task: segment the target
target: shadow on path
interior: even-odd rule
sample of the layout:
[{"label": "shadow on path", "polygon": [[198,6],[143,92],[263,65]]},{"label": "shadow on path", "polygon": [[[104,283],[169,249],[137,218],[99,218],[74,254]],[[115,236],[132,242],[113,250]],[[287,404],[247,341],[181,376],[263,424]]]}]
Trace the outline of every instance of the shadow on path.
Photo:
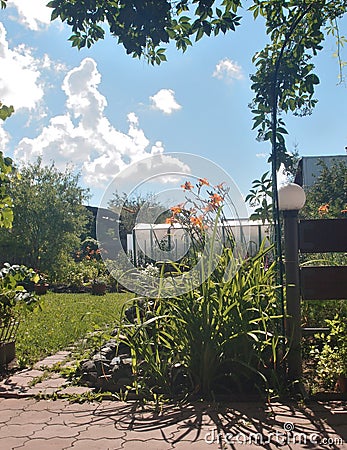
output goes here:
[{"label": "shadow on path", "polygon": [[217,405],[202,403],[182,405],[164,405],[156,409],[149,406],[142,406],[137,403],[128,403],[113,407],[111,403],[106,407],[96,409],[94,413],[96,419],[102,420],[106,418],[113,420],[115,428],[127,432],[130,436],[135,432],[139,440],[143,432],[146,436],[150,432],[160,430],[162,439],[176,447],[181,443],[186,442],[206,444],[218,444],[219,448],[246,448],[244,444],[256,445],[260,448],[269,449],[278,447],[297,448],[341,449],[347,447],[347,417],[346,402],[327,402],[323,403],[315,403],[305,406],[294,404],[235,403],[226,405]]}]

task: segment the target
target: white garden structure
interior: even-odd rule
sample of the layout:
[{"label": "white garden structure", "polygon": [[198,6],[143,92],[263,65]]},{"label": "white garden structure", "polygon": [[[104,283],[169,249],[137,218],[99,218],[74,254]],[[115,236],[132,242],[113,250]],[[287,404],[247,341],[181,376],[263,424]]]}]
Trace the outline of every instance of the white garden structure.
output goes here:
[{"label": "white garden structure", "polygon": [[[131,255],[135,266],[141,265],[145,260],[154,262],[161,261],[175,261],[179,262],[188,252],[191,244],[191,240],[188,231],[176,222],[172,225],[166,224],[154,224],[140,223],[135,226],[132,235],[128,235],[128,251]],[[263,241],[265,241],[265,246],[269,246],[271,241],[271,226],[260,221],[252,221],[248,219],[231,219],[224,221],[218,228],[218,239],[222,240],[223,245],[230,246],[231,244],[230,236],[232,236],[235,245],[239,254],[245,256],[254,256],[258,251]]]}]

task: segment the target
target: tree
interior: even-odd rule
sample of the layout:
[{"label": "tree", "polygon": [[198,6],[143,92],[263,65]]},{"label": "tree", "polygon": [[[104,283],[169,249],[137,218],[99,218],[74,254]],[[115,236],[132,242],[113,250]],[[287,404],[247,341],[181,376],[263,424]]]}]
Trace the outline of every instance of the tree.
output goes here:
[{"label": "tree", "polygon": [[342,161],[335,161],[329,168],[325,162],[321,160],[318,164],[322,167],[314,183],[306,192],[306,203],[304,207],[300,212],[300,215],[305,218],[347,218],[347,164]]},{"label": "tree", "polygon": [[10,194],[13,199],[14,220],[12,230],[1,230],[0,237],[2,249],[1,256],[3,260],[16,258],[16,262],[22,263],[53,275],[62,263],[78,246],[80,242],[79,237],[83,231],[88,219],[88,214],[83,204],[89,196],[88,191],[78,186],[79,175],[75,175],[69,167],[63,172],[59,171],[54,165],[44,167],[40,158],[35,163],[30,164],[19,171],[19,177],[11,182]]},{"label": "tree", "polygon": [[128,197],[126,193],[121,194],[115,192],[112,199],[109,202],[109,208],[118,214],[120,219],[120,228],[123,233],[131,234],[137,222],[148,223],[164,223],[166,218],[169,217],[170,213],[167,209],[156,200],[153,194],[141,195],[141,194],[130,197]]},{"label": "tree", "polygon": [[118,38],[118,43],[123,45],[127,53],[137,57],[145,56],[151,64],[159,64],[166,59],[165,50],[159,46],[167,43],[171,40],[175,41],[177,48],[185,51],[189,45],[192,45],[191,36],[195,36],[196,42],[205,35],[225,33],[229,30],[234,30],[239,24],[239,18],[235,13],[241,4],[240,0],[226,0],[222,2],[211,0],[184,0],[180,1],[168,0],[113,0],[109,1],[101,0],[53,0],[46,5],[53,9],[51,19],[59,18],[73,28],[70,39],[76,48],[89,47],[99,40],[104,38],[105,32],[103,24],[107,23],[111,35]]}]

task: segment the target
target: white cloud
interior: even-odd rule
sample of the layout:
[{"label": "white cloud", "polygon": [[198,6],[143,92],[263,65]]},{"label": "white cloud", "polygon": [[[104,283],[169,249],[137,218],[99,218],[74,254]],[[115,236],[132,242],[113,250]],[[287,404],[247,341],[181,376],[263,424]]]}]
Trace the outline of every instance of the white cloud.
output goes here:
[{"label": "white cloud", "polygon": [[170,89],[161,89],[154,95],[150,97],[152,103],[152,107],[161,111],[167,114],[171,114],[175,111],[179,110],[183,107],[178,104],[175,98],[175,92]]},{"label": "white cloud", "polygon": [[288,183],[289,183],[289,179],[285,172],[285,167],[282,163],[278,171],[277,172],[277,184],[278,188]]},{"label": "white cloud", "polygon": [[152,155],[162,154],[164,151],[163,143],[161,141],[157,141],[152,147],[151,152]]},{"label": "white cloud", "polygon": [[13,49],[9,48],[6,38],[6,30],[0,22],[0,55],[2,60],[1,64],[0,79],[0,97],[3,103],[14,106],[15,110],[22,108],[27,108],[32,109],[37,106],[38,102],[42,99],[44,93],[42,84],[40,81],[40,73],[39,68],[42,63],[40,60],[34,58],[32,54],[32,50],[23,44]]},{"label": "white cloud", "polygon": [[224,58],[218,62],[213,73],[213,77],[230,82],[234,80],[240,80],[244,78],[241,66],[237,63],[228,58]]},{"label": "white cloud", "polygon": [[0,151],[4,152],[6,149],[7,145],[9,141],[9,136],[7,132],[2,128],[1,123],[0,125]]},{"label": "white cloud", "polygon": [[58,167],[65,167],[66,163],[73,163],[77,168],[81,169],[84,180],[87,184],[98,187],[103,187],[119,173],[133,163],[151,155],[159,155],[163,153],[164,149],[162,142],[158,141],[149,149],[149,141],[140,127],[138,117],[132,112],[127,116],[129,127],[127,132],[117,131],[105,115],[106,99],[98,90],[101,77],[94,60],[86,57],[79,65],[68,72],[63,82],[62,87],[67,97],[65,114],[53,117],[37,137],[32,139],[26,138],[22,139],[15,150],[15,158],[25,162],[41,155],[45,164],[54,161]]},{"label": "white cloud", "polygon": [[52,11],[53,10],[45,5],[49,2],[46,0],[8,0],[8,7],[14,6],[17,9],[20,23],[32,30],[36,31],[50,23],[50,19]]},{"label": "white cloud", "polygon": [[265,153],[256,153],[256,157],[259,158],[266,158],[268,155]]}]

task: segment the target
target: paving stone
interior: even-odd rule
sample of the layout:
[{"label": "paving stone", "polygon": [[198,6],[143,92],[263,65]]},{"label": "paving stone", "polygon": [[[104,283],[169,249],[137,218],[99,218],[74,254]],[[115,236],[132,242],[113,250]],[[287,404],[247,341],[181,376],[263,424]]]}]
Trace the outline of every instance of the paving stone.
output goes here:
[{"label": "paving stone", "polygon": [[172,448],[182,450],[194,449],[198,450],[203,449],[208,450],[206,449],[212,450],[221,449],[226,448],[224,449],[231,448],[226,445],[221,445],[217,443],[207,444],[209,443],[199,441],[197,442],[182,441],[180,442],[176,442],[173,446]]},{"label": "paving stone", "polygon": [[62,411],[68,413],[72,413],[76,415],[90,415],[95,412],[100,405],[103,405],[103,401],[101,404],[93,402],[85,402],[81,404],[76,402],[77,403],[70,403],[66,400],[60,400],[61,403],[62,401]]},{"label": "paving stone", "polygon": [[[67,404],[65,400],[59,399],[53,400],[49,399],[41,400],[31,398],[29,399],[25,399],[26,402],[30,402],[28,408],[24,408],[31,411],[46,411],[51,412],[55,414],[59,414],[63,412],[66,404]],[[21,400],[22,402],[25,400]]]},{"label": "paving stone", "polygon": [[31,439],[25,442],[25,444],[19,449],[32,450],[61,450],[70,449],[72,444],[75,439],[73,438],[52,438],[48,439],[44,438],[37,439]]},{"label": "paving stone", "polygon": [[35,396],[45,396],[43,395],[51,396],[55,394],[60,390],[55,387],[49,387],[45,388],[39,387],[34,387],[29,390],[28,392],[27,390],[26,395]]},{"label": "paving stone", "polygon": [[111,439],[120,439],[126,436],[125,432],[121,430],[117,430],[113,424],[105,425],[100,425],[94,423],[88,426],[87,430],[80,432],[79,437],[81,439],[88,439],[95,440],[104,438]]},{"label": "paving stone", "polygon": [[0,438],[0,449],[5,450],[10,450],[21,446],[29,439],[26,437],[2,437],[4,438]]},{"label": "paving stone", "polygon": [[63,387],[60,391],[60,394],[75,395],[80,395],[94,391],[92,390],[94,389],[83,386],[68,386],[64,388]]},{"label": "paving stone", "polygon": [[76,417],[73,413],[63,413],[61,414],[56,414],[52,417],[50,423],[49,421],[49,425],[62,425],[75,427],[78,426],[81,430],[85,430],[93,421],[93,417],[89,413],[79,416]]},{"label": "paving stone", "polygon": [[25,371],[12,376],[5,380],[0,383],[0,395],[4,396],[12,394],[17,395],[28,394],[31,388],[30,383],[38,377],[42,376],[43,372],[35,370],[31,370]]},{"label": "paving stone", "polygon": [[49,378],[35,384],[29,391],[30,393],[30,390],[35,389],[41,388],[42,390],[48,388],[62,389],[60,388],[67,383],[66,379],[62,377],[57,376],[55,377]]},{"label": "paving stone", "polygon": [[46,368],[50,368],[54,366],[56,364],[60,362],[64,362],[67,358],[71,356],[71,352],[67,351],[61,351],[38,362],[34,364],[33,368],[35,369]]},{"label": "paving stone", "polygon": [[33,399],[29,399],[25,398],[26,399],[8,398],[10,399],[6,399],[4,403],[2,403],[2,408],[9,410],[16,410],[14,411],[25,410],[26,408],[30,408],[37,402]]},{"label": "paving stone", "polygon": [[52,416],[54,416],[54,413],[50,413],[46,410],[42,411],[25,411],[14,417],[8,422],[8,425],[19,425],[27,423],[33,424],[37,423],[39,424],[50,423],[52,419]]},{"label": "paving stone", "polygon": [[37,430],[33,435],[32,438],[37,439],[42,438],[46,439],[50,439],[55,437],[62,438],[68,438],[77,437],[79,434],[79,430],[75,427],[71,427],[64,425],[51,425],[49,424],[44,426],[41,430]]},{"label": "paving stone", "polygon": [[[145,441],[129,440],[128,439],[123,443],[123,448],[126,450],[142,450],[146,449],[151,450],[172,450],[172,448],[171,444],[164,441],[160,441],[154,440],[153,439]],[[196,447],[197,450],[200,447]],[[191,442],[190,445],[192,445]]]},{"label": "paving stone", "polygon": [[12,376],[8,379],[12,379],[16,376],[17,376],[21,378],[34,378],[42,376],[43,372],[41,370],[29,369],[25,369],[25,370],[17,372],[16,371],[16,375]]},{"label": "paving stone", "polygon": [[6,424],[5,426],[0,428],[0,438],[3,438],[7,436],[10,437],[29,437],[33,435],[36,431],[38,431],[43,430],[41,429],[45,427],[45,424],[29,423],[25,423],[21,424],[17,424],[11,425]]},{"label": "paving stone", "polygon": [[[75,450],[121,450],[123,441],[116,442],[112,439],[101,439],[97,440],[83,439],[79,439],[74,442],[71,448]],[[138,450],[134,446],[131,450]],[[130,450],[130,446],[129,449]]]},{"label": "paving stone", "polygon": [[5,409],[1,409],[0,412],[0,427],[4,426],[4,425],[12,420],[19,415],[22,411],[23,410],[15,410]]}]

